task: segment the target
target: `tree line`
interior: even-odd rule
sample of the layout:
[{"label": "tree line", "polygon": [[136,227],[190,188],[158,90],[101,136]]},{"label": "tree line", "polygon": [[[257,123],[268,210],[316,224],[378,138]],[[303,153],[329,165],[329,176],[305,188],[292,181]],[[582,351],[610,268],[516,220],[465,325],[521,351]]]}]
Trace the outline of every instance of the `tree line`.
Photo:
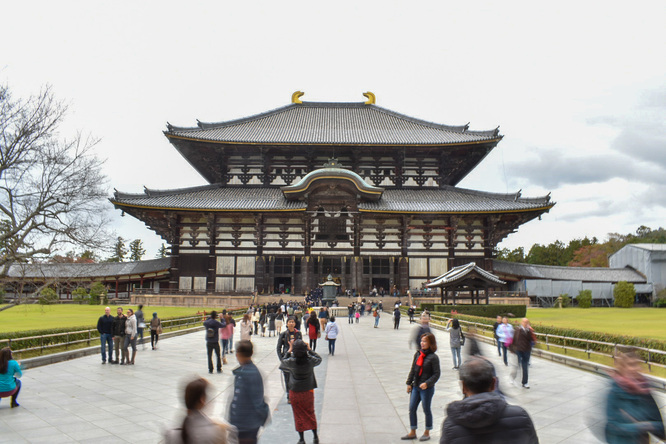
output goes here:
[{"label": "tree line", "polygon": [[660,227],[654,230],[649,227],[642,225],[633,233],[625,234],[609,233],[606,242],[600,242],[596,237],[571,240],[568,244],[558,240],[547,245],[534,244],[526,255],[524,247],[519,247],[512,250],[505,248],[498,251],[496,258],[504,261],[543,265],[589,267],[609,267],[608,257],[628,244],[643,243],[666,243],[666,229]]}]

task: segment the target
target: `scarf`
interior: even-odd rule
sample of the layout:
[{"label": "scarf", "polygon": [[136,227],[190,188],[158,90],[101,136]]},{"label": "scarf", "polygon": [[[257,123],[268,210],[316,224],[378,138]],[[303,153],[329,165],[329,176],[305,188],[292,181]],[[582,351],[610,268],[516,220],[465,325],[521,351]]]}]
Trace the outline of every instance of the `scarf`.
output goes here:
[{"label": "scarf", "polygon": [[420,354],[418,358],[417,357],[416,365],[419,369],[419,376],[421,376],[423,371],[423,365],[424,359],[426,355],[424,351],[422,350],[419,351]]}]

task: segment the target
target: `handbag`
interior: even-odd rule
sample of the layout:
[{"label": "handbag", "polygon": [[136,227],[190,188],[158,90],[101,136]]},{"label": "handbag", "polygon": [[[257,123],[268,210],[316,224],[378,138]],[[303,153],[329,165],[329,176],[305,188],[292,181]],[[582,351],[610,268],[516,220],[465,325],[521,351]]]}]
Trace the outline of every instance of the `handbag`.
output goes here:
[{"label": "handbag", "polygon": [[317,334],[317,338],[321,338],[321,332],[320,330]]},{"label": "handbag", "polygon": [[163,330],[161,325],[162,324],[158,325],[156,331],[158,335],[161,334],[162,334]]}]

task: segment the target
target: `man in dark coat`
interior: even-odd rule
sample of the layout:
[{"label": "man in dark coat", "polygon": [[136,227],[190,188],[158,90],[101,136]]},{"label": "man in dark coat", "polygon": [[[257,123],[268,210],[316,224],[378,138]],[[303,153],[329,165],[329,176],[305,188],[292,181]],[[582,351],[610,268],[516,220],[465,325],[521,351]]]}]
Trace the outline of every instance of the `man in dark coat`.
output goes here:
[{"label": "man in dark coat", "polygon": [[532,421],[527,412],[519,406],[509,405],[501,395],[494,391],[496,379],[493,375],[493,366],[488,360],[471,356],[461,366],[459,370],[459,376],[462,382],[462,389],[465,396],[464,400],[451,402],[447,407],[447,417],[443,423],[440,444],[473,444],[480,443],[507,444],[538,444],[538,438]]},{"label": "man in dark coat", "polygon": [[520,327],[515,329],[515,331],[512,345],[518,358],[519,365],[522,369],[522,387],[529,389],[528,378],[529,364],[531,353],[533,346],[536,341],[536,337],[531,327],[527,318],[523,318]]},{"label": "man in dark coat", "polygon": [[218,316],[216,311],[214,310],[210,313],[210,318],[203,322],[206,333],[206,340],[208,364],[209,373],[213,373],[213,366],[212,355],[214,350],[217,360],[217,372],[222,373],[222,367],[219,337],[219,329],[226,327],[226,323],[224,320],[221,322],[217,320]]},{"label": "man in dark coat", "polygon": [[106,347],[108,343],[109,355],[109,362],[113,362],[113,331],[114,317],[111,316],[110,311],[110,307],[105,307],[105,314],[98,319],[97,329],[100,334],[101,348],[102,360],[102,364],[106,364]]},{"label": "man in dark coat", "polygon": [[114,318],[113,323],[112,338],[114,346],[115,352],[115,359],[113,362],[109,356],[109,362],[112,364],[119,364],[119,357],[121,354],[121,344],[123,343],[125,334],[125,326],[127,318],[123,313],[123,308],[118,306],[117,311],[117,316]]},{"label": "man in dark coat", "polygon": [[[276,350],[278,357],[281,361],[286,357],[292,343],[296,340],[301,339],[302,341],[302,335],[300,331],[296,329],[296,321],[293,316],[289,316],[287,320],[287,329],[281,333],[278,339]],[[287,401],[289,402],[289,378],[290,376],[288,372],[283,372],[287,397]]]}]

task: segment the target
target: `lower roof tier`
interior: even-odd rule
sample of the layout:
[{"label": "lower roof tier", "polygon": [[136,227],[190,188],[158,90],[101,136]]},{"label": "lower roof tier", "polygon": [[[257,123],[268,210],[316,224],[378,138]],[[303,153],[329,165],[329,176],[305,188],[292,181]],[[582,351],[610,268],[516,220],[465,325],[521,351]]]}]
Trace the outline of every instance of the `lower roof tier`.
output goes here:
[{"label": "lower roof tier", "polygon": [[[306,200],[290,200],[285,197],[283,191],[275,187],[259,187],[210,185],[206,186],[169,190],[146,190],[141,194],[133,194],[116,192],[110,200],[116,208],[123,210],[134,208],[187,211],[225,212],[226,211],[261,212],[272,211],[306,211],[311,203]],[[520,192],[511,194],[501,194],[470,190],[451,186],[446,186],[441,188],[425,189],[386,189],[378,201],[359,200],[355,209],[361,212],[392,213],[480,214],[518,212],[546,212],[555,205],[548,196],[532,198],[522,198]]]}]

